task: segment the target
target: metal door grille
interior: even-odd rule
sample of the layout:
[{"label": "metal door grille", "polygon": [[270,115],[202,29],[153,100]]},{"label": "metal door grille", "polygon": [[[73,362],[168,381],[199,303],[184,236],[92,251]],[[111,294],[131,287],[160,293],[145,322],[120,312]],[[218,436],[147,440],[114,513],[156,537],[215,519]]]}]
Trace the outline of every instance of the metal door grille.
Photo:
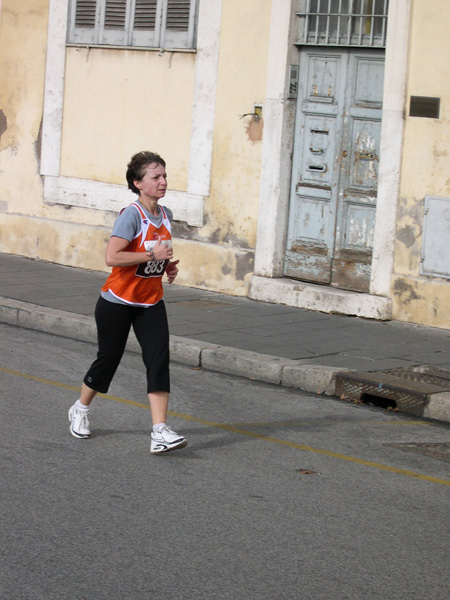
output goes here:
[{"label": "metal door grille", "polygon": [[347,46],[368,47],[384,47],[386,43],[387,17],[389,0],[302,0],[302,10],[296,14],[300,20],[299,38],[297,44],[303,45]]}]

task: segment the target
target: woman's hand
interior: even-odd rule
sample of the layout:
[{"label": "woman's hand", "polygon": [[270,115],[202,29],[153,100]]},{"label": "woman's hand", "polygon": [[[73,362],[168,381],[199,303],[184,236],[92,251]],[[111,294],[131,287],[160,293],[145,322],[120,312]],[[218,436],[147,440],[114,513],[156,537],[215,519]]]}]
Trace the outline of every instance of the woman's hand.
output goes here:
[{"label": "woman's hand", "polygon": [[[171,260],[173,257],[173,251],[172,247],[167,246],[161,242],[161,237],[158,237],[157,243],[153,246],[152,250],[148,253],[150,260]],[[153,254],[153,256],[150,255]]]},{"label": "woman's hand", "polygon": [[176,265],[179,263],[179,260],[175,260],[177,261],[169,262],[166,269],[166,272],[168,279],[169,284],[173,283],[178,273],[178,269]]}]

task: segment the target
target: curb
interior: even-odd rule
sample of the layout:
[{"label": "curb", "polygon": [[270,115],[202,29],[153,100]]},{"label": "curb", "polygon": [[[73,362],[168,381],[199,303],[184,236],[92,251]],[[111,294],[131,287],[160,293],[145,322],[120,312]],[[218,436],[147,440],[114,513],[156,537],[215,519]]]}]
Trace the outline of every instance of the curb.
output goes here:
[{"label": "curb", "polygon": [[[188,366],[243,377],[249,379],[296,389],[320,395],[336,396],[336,378],[339,373],[350,372],[354,370],[309,364],[299,361],[262,354],[171,335],[170,340],[171,361]],[[76,314],[21,301],[0,297],[0,322],[11,325],[52,334],[90,343],[96,343],[97,335],[94,317]],[[422,415],[413,415],[450,423],[450,391],[438,394],[433,394],[424,409]],[[140,354],[140,347],[132,331],[125,350]]]},{"label": "curb", "polygon": [[[171,335],[170,340],[171,361],[186,365],[238,376],[258,381],[299,389],[317,394],[334,395],[336,374],[343,369],[306,364],[299,361],[281,358]],[[11,299],[0,297],[0,321],[7,324],[70,338],[95,344],[97,336],[94,318]],[[140,354],[141,350],[132,331],[127,344],[127,350]]]}]

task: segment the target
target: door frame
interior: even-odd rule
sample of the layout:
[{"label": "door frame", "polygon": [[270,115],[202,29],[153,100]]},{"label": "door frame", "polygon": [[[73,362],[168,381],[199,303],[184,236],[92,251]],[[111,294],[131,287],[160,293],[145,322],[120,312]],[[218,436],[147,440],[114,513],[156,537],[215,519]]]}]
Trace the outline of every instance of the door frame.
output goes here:
[{"label": "door frame", "polygon": [[[284,302],[288,300],[285,285],[280,286],[279,300],[274,285],[274,278],[283,278],[284,252],[286,243],[293,141],[296,100],[287,99],[289,65],[294,63],[293,41],[296,31],[292,19],[295,19],[296,0],[280,0],[272,3],[266,97],[264,107],[264,131],[258,224],[255,254],[255,274],[250,281],[249,296],[254,299]],[[399,194],[401,161],[404,127],[404,109],[406,102],[406,74],[408,51],[411,0],[398,0],[389,3],[385,64],[378,193],[369,295],[389,297],[391,277],[393,270],[397,204]],[[291,305],[302,305],[298,295],[292,294]],[[279,279],[279,283],[286,284],[288,280]],[[345,313],[345,304],[340,306]],[[320,300],[316,308],[320,310]],[[346,297],[353,294],[347,291]]]}]

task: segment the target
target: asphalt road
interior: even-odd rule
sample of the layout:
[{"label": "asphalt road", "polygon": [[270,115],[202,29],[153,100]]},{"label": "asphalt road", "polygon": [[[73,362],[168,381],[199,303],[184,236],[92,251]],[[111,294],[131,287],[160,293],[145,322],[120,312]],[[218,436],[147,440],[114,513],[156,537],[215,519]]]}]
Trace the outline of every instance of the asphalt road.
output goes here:
[{"label": "asphalt road", "polygon": [[190,440],[187,448],[160,457],[149,454],[150,415],[146,403],[144,373],[138,354],[126,354],[108,395],[97,398],[91,412],[92,439],[79,441],[70,435],[66,411],[76,399],[80,382],[96,351],[90,344],[0,324],[0,382],[2,493],[1,527],[3,535],[0,566],[0,597],[5,600],[141,600],[160,597],[175,600],[271,600],[275,598],[285,600],[447,600],[450,590],[448,559],[450,548],[449,523],[450,463],[435,451],[450,438],[448,425],[220,374],[172,365],[171,425]]}]

